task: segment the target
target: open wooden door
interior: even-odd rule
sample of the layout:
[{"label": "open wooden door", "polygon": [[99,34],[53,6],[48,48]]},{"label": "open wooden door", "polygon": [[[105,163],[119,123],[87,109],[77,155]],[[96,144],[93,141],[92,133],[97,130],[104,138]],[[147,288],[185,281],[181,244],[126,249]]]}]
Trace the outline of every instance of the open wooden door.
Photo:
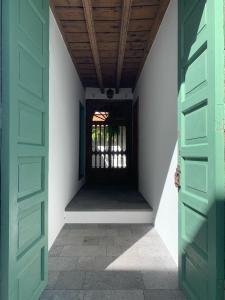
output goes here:
[{"label": "open wooden door", "polygon": [[223,0],[179,0],[179,108],[178,112],[179,126],[179,161],[181,172],[181,187],[179,191],[179,236],[180,266],[180,284],[189,300],[224,300],[224,162],[224,54],[223,17]]},{"label": "open wooden door", "polygon": [[37,300],[47,283],[47,255],[48,251],[47,240],[48,156],[48,89],[49,23],[49,6],[47,0],[2,0],[2,34],[3,48],[2,57],[3,67],[2,71],[3,125],[2,176],[1,195],[2,208],[1,213],[1,255],[2,279],[0,300]]}]

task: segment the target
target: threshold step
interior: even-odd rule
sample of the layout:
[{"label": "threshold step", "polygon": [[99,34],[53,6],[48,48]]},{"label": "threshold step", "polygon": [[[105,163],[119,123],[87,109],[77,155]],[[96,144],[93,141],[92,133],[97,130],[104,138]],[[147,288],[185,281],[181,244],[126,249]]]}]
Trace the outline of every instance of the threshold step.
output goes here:
[{"label": "threshold step", "polygon": [[109,211],[65,211],[64,217],[65,219],[65,223],[84,224],[90,223],[105,224],[153,224],[154,219],[152,210],[132,210],[124,211],[126,210],[116,211],[111,210]]},{"label": "threshold step", "polygon": [[153,222],[153,211],[149,204],[138,191],[130,186],[114,185],[85,185],[75,196],[67,206],[65,210],[65,223],[112,223],[110,224],[117,223],[152,224]]}]

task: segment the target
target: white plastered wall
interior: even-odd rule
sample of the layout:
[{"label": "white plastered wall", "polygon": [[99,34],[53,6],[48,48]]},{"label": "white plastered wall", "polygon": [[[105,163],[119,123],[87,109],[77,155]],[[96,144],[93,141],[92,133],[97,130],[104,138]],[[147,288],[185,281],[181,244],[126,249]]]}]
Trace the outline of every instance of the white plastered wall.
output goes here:
[{"label": "white plastered wall", "polygon": [[172,0],[165,15],[154,43],[146,61],[145,65],[137,85],[134,95],[135,100],[139,95],[139,184],[140,191],[153,208],[155,216],[155,226],[162,239],[176,262],[178,259],[178,198],[177,191],[174,185],[174,174],[177,163],[177,89],[178,31],[178,15],[177,0]]},{"label": "white plastered wall", "polygon": [[52,13],[50,11],[50,39],[49,86],[49,202],[48,206],[49,216],[49,248],[51,247],[60,230],[64,224],[64,209],[68,203],[80,188],[83,182],[78,180],[79,156],[79,101],[84,102],[84,91],[58,27],[56,22]]}]

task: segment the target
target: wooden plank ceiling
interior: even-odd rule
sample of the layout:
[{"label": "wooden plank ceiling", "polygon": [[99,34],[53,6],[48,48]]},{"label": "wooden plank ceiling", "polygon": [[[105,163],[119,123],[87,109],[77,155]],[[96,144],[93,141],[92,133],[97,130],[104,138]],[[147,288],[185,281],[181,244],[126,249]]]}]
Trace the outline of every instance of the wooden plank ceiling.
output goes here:
[{"label": "wooden plank ceiling", "polygon": [[156,35],[170,0],[51,0],[51,7],[59,26],[81,80],[84,86],[100,87],[103,90],[105,86],[119,89],[121,87],[134,87],[139,76]]}]

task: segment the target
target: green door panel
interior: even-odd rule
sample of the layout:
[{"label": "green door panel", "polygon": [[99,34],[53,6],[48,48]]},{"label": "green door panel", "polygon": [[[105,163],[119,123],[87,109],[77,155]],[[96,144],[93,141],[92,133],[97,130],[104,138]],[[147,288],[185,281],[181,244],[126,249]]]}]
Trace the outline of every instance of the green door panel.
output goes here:
[{"label": "green door panel", "polygon": [[3,129],[2,174],[1,199],[2,203],[1,216],[1,247],[2,285],[0,299],[9,300],[37,300],[47,283],[47,265],[48,243],[47,239],[48,189],[48,81],[49,31],[49,5],[47,0],[2,0],[3,17],[2,22],[2,37],[3,45],[2,60],[3,64],[2,69],[3,87],[2,91],[3,105]]},{"label": "green door panel", "polygon": [[224,67],[223,0],[179,0],[179,88],[178,109],[179,131],[179,162],[181,170],[181,187],[179,191],[179,275],[180,285],[187,295],[188,300],[222,300],[224,296],[224,174]]}]

